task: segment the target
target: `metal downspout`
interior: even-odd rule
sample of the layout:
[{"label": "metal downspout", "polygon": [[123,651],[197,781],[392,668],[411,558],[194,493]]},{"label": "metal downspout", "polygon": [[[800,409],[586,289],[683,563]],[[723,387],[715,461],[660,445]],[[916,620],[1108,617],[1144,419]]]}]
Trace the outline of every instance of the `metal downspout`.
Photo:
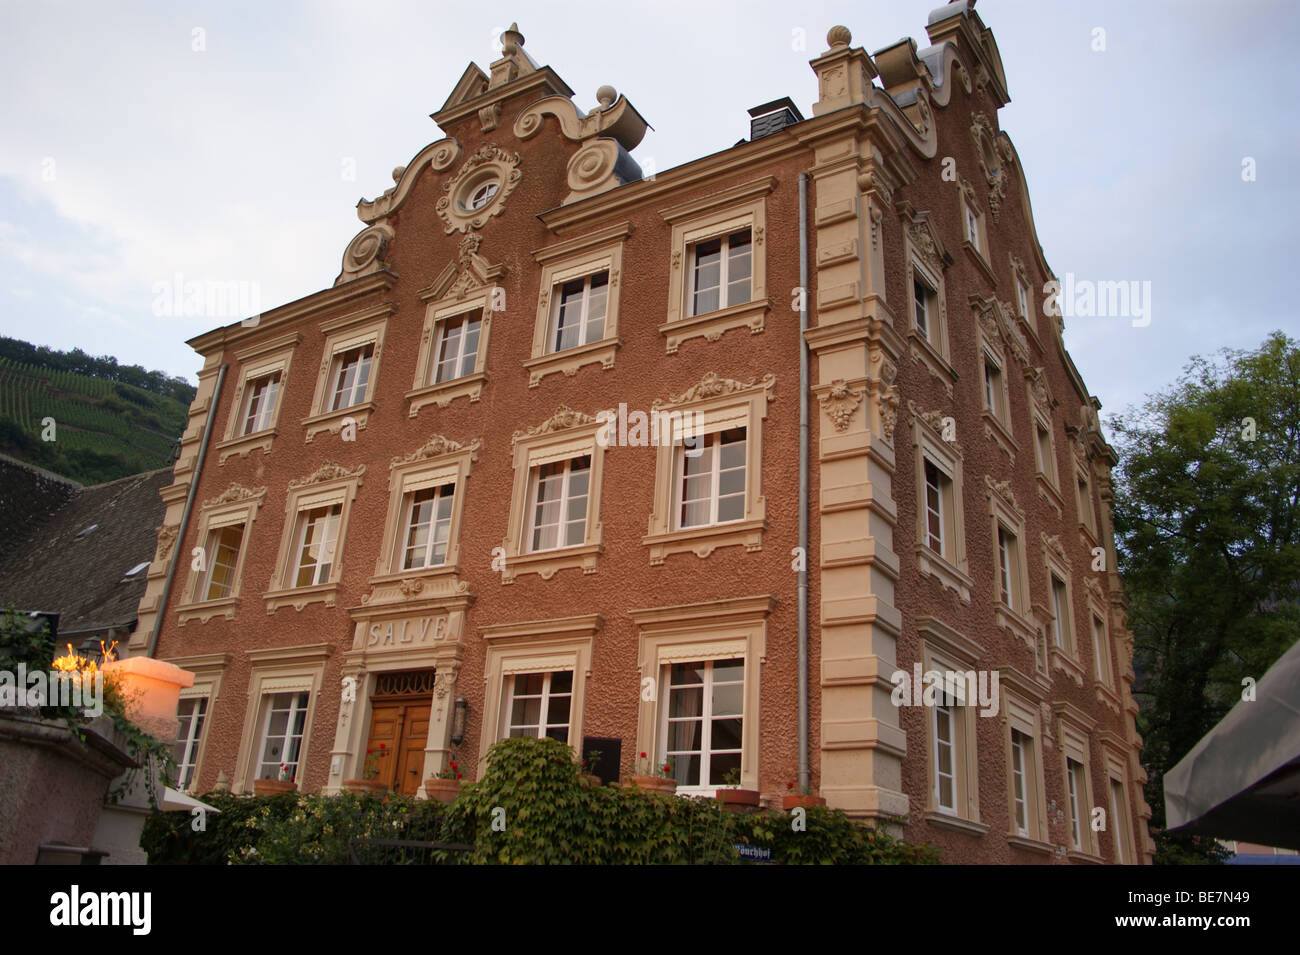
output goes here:
[{"label": "metal downspout", "polygon": [[199,452],[190,479],[190,485],[163,591],[161,595],[146,655],[152,658],[155,654],[166,608],[183,548],[183,542],[196,495],[199,481],[209,444],[217,408],[228,366],[224,362],[220,368],[213,395],[210,400],[210,405]]},{"label": "metal downspout", "polygon": [[808,579],[809,437],[809,353],[805,336],[808,326],[808,290],[809,286],[807,208],[807,173],[800,173],[798,182],[799,192],[799,256],[801,304],[799,318],[799,454],[798,547],[802,558],[797,583],[798,677],[798,781],[801,793],[807,792],[810,783],[809,746],[809,662],[808,639]]}]

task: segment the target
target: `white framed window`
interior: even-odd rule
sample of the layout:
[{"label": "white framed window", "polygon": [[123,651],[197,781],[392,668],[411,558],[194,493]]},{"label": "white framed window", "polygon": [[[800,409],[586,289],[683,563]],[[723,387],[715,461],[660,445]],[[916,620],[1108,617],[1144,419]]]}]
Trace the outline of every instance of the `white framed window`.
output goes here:
[{"label": "white framed window", "polygon": [[278,370],[249,381],[246,386],[243,411],[241,417],[240,436],[252,435],[269,429],[274,426],[276,406],[282,375],[282,371]]},{"label": "white framed window", "polygon": [[745,662],[743,658],[724,659],[673,663],[664,668],[662,696],[668,702],[662,709],[661,739],[665,741],[662,754],[680,788],[693,789],[721,786],[730,771],[741,772],[744,743]]},{"label": "white framed window", "polygon": [[197,569],[191,563],[190,576],[181,591],[183,601],[177,609],[181,627],[195,618],[204,624],[216,614],[224,614],[228,620],[235,615],[242,588],[241,581],[249,549],[249,541],[256,516],[266,494],[266,487],[251,489],[234,482],[222,494],[205,502],[197,512],[198,526],[195,539],[202,548],[202,564]]},{"label": "white framed window", "polygon": [[403,570],[426,568],[443,564],[446,559],[455,498],[455,484],[449,483],[415,490],[405,495],[404,509],[405,513],[401,566]]},{"label": "white framed window", "polygon": [[1083,765],[1072,759],[1067,758],[1067,779],[1071,844],[1074,849],[1083,851],[1083,823],[1080,810],[1086,805],[1086,788]]},{"label": "white framed window", "polygon": [[507,676],[504,695],[506,702],[506,717],[502,725],[504,738],[528,737],[539,738],[549,737],[568,744],[574,691],[572,670],[533,672]]},{"label": "white framed window", "polygon": [[775,605],[775,597],[763,595],[627,611],[637,625],[639,636],[638,674],[657,683],[657,694],[643,694],[640,699],[635,752],[646,752],[660,766],[666,761],[680,788],[701,795],[712,792],[732,770],[738,770],[741,787],[759,789],[759,722],[762,661],[766,651],[766,620]]},{"label": "white framed window", "polygon": [[750,334],[762,333],[770,304],[766,282],[765,242],[766,196],[776,187],[776,177],[767,176],[719,190],[677,204],[659,213],[672,226],[671,257],[668,270],[668,320],[659,328],[666,338],[666,353],[676,353],[681,343],[698,336],[714,342],[731,329],[749,328]]},{"label": "white framed window", "polygon": [[747,228],[695,243],[690,250],[691,269],[690,304],[689,316],[702,315],[725,308],[750,302],[752,297],[753,247],[751,230]]},{"label": "white framed window", "polygon": [[477,186],[470,194],[466,202],[467,210],[472,211],[478,210],[489,204],[499,190],[499,183],[494,179]]},{"label": "white framed window", "polygon": [[1027,770],[1032,740],[1017,729],[1012,729],[1011,734],[1011,775],[1013,814],[1012,822],[1015,833],[1022,836],[1029,836],[1030,809]]},{"label": "white framed window", "polygon": [[557,287],[554,294],[554,310],[547,342],[548,353],[554,353],[601,341],[605,336],[605,323],[609,291],[609,270],[603,270],[598,272],[564,282]]},{"label": "white framed window", "polygon": [[1077,493],[1076,498],[1080,526],[1090,535],[1095,536],[1095,513],[1093,505],[1090,484],[1085,472],[1080,470],[1076,472]]},{"label": "white framed window", "polygon": [[586,524],[591,475],[591,455],[542,464],[533,469],[531,480],[529,528],[527,532],[528,552],[532,553],[580,545],[586,541]]},{"label": "white framed window", "polygon": [[938,310],[938,294],[918,272],[914,270],[912,279],[913,285],[913,310],[915,326],[919,334],[928,342],[938,348],[940,328]]},{"label": "white framed window", "polygon": [[1023,612],[1024,599],[1020,589],[1021,561],[1020,542],[1016,533],[999,522],[997,533],[999,580],[999,599],[1006,608],[1018,612]]},{"label": "white framed window", "polygon": [[1067,587],[1064,581],[1054,573],[1049,574],[1052,600],[1054,645],[1065,652],[1071,652],[1070,602]]},{"label": "white framed window", "polygon": [[762,425],[776,380],[772,374],[744,383],[710,374],[684,393],[655,403],[650,428],[657,445],[653,506],[647,535],[641,541],[650,547],[650,564],[659,566],[667,555],[689,552],[704,560],[719,546],[744,545],[747,551],[760,551],[766,526],[765,503],[761,491]]},{"label": "white framed window", "polygon": [[551,580],[558,569],[580,567],[584,573],[596,573],[604,535],[599,517],[605,446],[596,437],[603,423],[595,417],[563,407],[539,426],[517,431],[512,438],[514,475],[504,546],[506,561],[501,571],[503,583],[511,583],[520,574],[538,574],[544,580]]},{"label": "white framed window", "polygon": [[935,705],[933,709],[934,719],[935,789],[934,793],[935,805],[939,811],[956,814],[956,798],[957,800],[955,745],[955,720],[954,707],[950,705]]},{"label": "white framed window", "polygon": [[979,220],[978,215],[972,207],[968,204],[964,206],[964,213],[966,234],[966,240],[973,246],[976,251],[981,251],[980,239]]},{"label": "white framed window", "polygon": [[517,736],[549,736],[567,743],[578,759],[586,755],[580,752],[584,731],[583,718],[587,675],[590,671],[595,635],[600,631],[604,619],[599,613],[580,616],[522,621],[482,626],[478,629],[487,647],[484,668],[485,699],[483,706],[483,723],[479,738],[480,767],[490,746],[499,740]]},{"label": "white framed window", "polygon": [[683,442],[675,446],[674,453],[677,475],[677,505],[674,512],[676,529],[684,529],[721,524],[745,519],[746,498],[746,428],[740,427],[712,433],[699,440],[700,446],[688,449]]},{"label": "white framed window", "polygon": [[[276,436],[279,417],[295,350],[303,336],[299,331],[269,339],[236,351],[234,357],[239,362],[238,383],[235,388],[222,439],[217,445],[219,466],[235,455],[246,456],[256,449],[269,452]],[[200,374],[201,381],[207,374]]]},{"label": "white framed window", "polygon": [[330,581],[336,556],[342,508],[338,503],[332,506],[311,509],[299,513],[296,534],[297,544],[295,549],[296,557],[293,587],[303,587],[319,585]]},{"label": "white framed window", "polygon": [[472,374],[476,371],[482,320],[481,309],[439,321],[435,358],[430,367],[430,385],[453,381]]},{"label": "white framed window", "polygon": [[392,301],[321,322],[319,327],[326,337],[310,413],[303,421],[308,444],[320,433],[339,433],[350,419],[359,431],[365,428],[374,405],[373,397],[379,374],[388,319],[397,307]]},{"label": "white framed window", "polygon": [[986,350],[983,359],[984,404],[986,409],[1004,425],[1008,422],[1006,400],[1006,388],[1002,366],[999,360]]},{"label": "white framed window", "polygon": [[178,726],[177,737],[172,751],[177,767],[176,789],[183,792],[189,791],[194,778],[198,755],[209,699],[205,696],[180,699],[178,709]]},{"label": "white framed window", "polygon": [[300,610],[310,602],[320,601],[332,607],[341,579],[343,557],[352,504],[364,476],[366,464],[347,467],[326,460],[310,476],[289,481],[285,503],[286,515],[275,572],[270,589],[263,593],[269,613],[286,604]]},{"label": "white framed window", "polygon": [[969,602],[973,582],[969,576],[962,513],[963,496],[962,451],[956,441],[944,439],[946,425],[941,412],[923,412],[909,401],[908,408],[915,450],[914,479],[916,483],[916,507],[915,552],[919,571],[954,592],[965,602]]},{"label": "white framed window", "polygon": [[257,765],[254,779],[279,779],[283,765],[290,779],[297,779],[310,695],[307,691],[266,694],[262,699],[263,715],[259,740]]},{"label": "white framed window", "polygon": [[1041,418],[1036,415],[1034,419],[1036,468],[1038,473],[1053,490],[1057,487],[1057,470],[1051,430],[1049,425]]},{"label": "white framed window", "polygon": [[341,353],[334,357],[331,372],[331,389],[332,395],[329,411],[335,411],[355,406],[365,401],[367,396],[374,348],[373,342]]},{"label": "white framed window", "polygon": [[952,479],[927,457],[924,457],[926,546],[936,553],[951,559],[951,546],[948,540],[947,530],[952,526],[953,520]]},{"label": "white framed window", "polygon": [[207,570],[200,578],[193,598],[197,601],[217,600],[231,596],[234,591],[239,559],[244,538],[245,526],[240,523],[227,525],[209,531],[205,550]]},{"label": "white framed window", "polygon": [[1028,285],[1023,279],[1017,276],[1015,281],[1017,306],[1018,314],[1032,329],[1033,325],[1030,309],[1030,294]]}]

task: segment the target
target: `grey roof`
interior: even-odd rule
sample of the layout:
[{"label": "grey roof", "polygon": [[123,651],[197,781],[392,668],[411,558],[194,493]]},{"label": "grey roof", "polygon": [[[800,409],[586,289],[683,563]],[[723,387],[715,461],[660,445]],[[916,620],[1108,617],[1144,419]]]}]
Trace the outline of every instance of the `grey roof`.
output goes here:
[{"label": "grey roof", "polygon": [[158,492],[173,481],[170,467],[84,488],[62,485],[31,466],[7,458],[0,461],[0,524],[7,532],[0,556],[0,607],[13,603],[18,609],[58,612],[60,634],[133,626],[146,582],[144,573],[124,581],[127,571],[154,558],[157,525],[161,524],[165,509]]}]

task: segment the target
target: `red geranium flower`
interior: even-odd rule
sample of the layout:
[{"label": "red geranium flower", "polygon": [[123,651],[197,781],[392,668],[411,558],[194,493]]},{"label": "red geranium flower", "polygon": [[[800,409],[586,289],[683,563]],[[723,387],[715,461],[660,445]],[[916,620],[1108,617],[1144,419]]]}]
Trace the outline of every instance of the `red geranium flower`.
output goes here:
[{"label": "red geranium flower", "polygon": [[795,785],[796,784],[792,781],[787,784],[788,789],[793,789]]},{"label": "red geranium flower", "polygon": [[368,756],[369,755],[373,754],[373,749],[368,748],[366,752]]},{"label": "red geranium flower", "polygon": [[646,752],[641,752],[640,754],[640,758],[647,758],[647,756]]},{"label": "red geranium flower", "polygon": [[386,748],[386,744],[381,742],[380,745],[380,749],[384,749]]},{"label": "red geranium flower", "polygon": [[456,773],[456,778],[458,779],[462,778],[462,774],[459,772]]}]

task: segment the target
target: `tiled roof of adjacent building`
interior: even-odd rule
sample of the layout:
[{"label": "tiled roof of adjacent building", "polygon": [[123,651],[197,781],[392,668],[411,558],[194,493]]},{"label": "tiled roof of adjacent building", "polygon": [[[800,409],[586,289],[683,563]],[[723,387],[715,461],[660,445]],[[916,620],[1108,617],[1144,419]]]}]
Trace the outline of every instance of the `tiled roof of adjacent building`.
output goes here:
[{"label": "tiled roof of adjacent building", "polygon": [[173,481],[170,467],[85,488],[12,458],[0,458],[0,530],[4,535],[0,551],[0,605],[14,604],[18,610],[58,612],[61,635],[133,625],[145,586],[144,567],[127,580],[128,572],[153,560],[156,544],[156,529],[165,513],[159,491]]}]

